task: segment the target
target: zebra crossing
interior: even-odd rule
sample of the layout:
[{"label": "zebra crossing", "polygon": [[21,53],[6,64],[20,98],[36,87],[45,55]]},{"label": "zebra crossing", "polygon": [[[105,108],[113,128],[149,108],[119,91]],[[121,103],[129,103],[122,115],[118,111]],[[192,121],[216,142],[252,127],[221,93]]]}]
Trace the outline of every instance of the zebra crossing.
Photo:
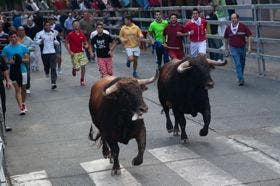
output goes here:
[{"label": "zebra crossing", "polygon": [[[186,183],[186,185],[204,186],[227,186],[231,185],[238,186],[245,185],[250,182],[240,178],[210,160],[206,157],[196,152],[187,144],[174,144],[176,145],[165,146],[149,149],[145,151],[160,162],[157,164],[163,164],[165,168],[170,170],[183,179]],[[227,137],[223,136],[214,136],[214,139],[225,146],[234,150],[234,154],[249,159],[259,166],[271,171],[271,177],[269,179],[276,180],[277,185],[280,185],[280,150],[251,137],[243,135],[231,135]],[[119,176],[111,176],[111,170],[112,164],[110,164],[108,159],[99,159],[80,163],[80,165],[83,170],[90,178],[94,184],[98,186],[107,185],[116,185],[114,186],[129,185],[134,186],[144,185],[139,178],[136,178],[134,174],[129,171],[128,168],[121,165],[121,170],[122,174]],[[20,175],[11,176],[12,184],[18,186],[31,186],[35,185],[46,186],[51,186],[52,184],[45,170]],[[279,127],[265,129],[266,132],[270,132],[272,134],[280,134]],[[144,170],[139,169],[138,175]],[[266,179],[261,177],[259,181],[265,180]],[[144,163],[142,167],[149,165]],[[238,169],[242,170],[242,166]],[[219,159],[219,156],[215,158]],[[253,178],[248,178],[249,180]]]}]

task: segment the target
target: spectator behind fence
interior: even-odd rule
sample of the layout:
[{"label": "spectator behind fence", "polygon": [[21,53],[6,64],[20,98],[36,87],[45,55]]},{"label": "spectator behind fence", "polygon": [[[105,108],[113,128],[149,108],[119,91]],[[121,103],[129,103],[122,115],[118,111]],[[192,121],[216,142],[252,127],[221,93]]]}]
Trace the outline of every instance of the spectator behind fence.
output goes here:
[{"label": "spectator behind fence", "polygon": [[13,13],[13,19],[12,17],[13,22],[13,26],[16,28],[17,28],[22,25],[21,18],[21,17],[18,11],[16,10],[14,10]]},{"label": "spectator behind fence", "polygon": [[66,30],[66,35],[72,31],[73,29],[73,25],[72,24],[74,20],[76,20],[73,16],[73,11],[72,13],[68,13],[68,17],[64,22],[64,27]]},{"label": "spectator behind fence", "polygon": [[2,23],[1,25],[0,23],[0,54],[1,54],[4,47],[9,44],[9,36],[8,34],[4,32],[3,27]]},{"label": "spectator behind fence", "polygon": [[[237,1],[235,0],[226,0],[226,5],[237,5]],[[232,14],[235,13],[235,9],[228,9],[228,14],[230,20]]]},{"label": "spectator behind fence", "polygon": [[243,86],[245,81],[244,80],[244,72],[246,56],[246,43],[248,43],[247,53],[251,53],[251,36],[252,34],[248,27],[239,21],[239,15],[235,13],[231,15],[231,25],[227,26],[226,30],[224,34],[225,42],[226,56],[230,53],[232,57],[235,64],[236,72],[237,77],[239,86]]},{"label": "spectator behind fence", "polygon": [[65,9],[65,6],[63,0],[52,0],[51,2],[55,10],[57,11]]},{"label": "spectator behind fence", "polygon": [[[228,15],[227,12],[224,7],[226,6],[226,4],[225,0],[217,0],[216,4],[214,4],[216,7],[216,11],[215,13],[219,21],[221,21],[224,23],[219,23],[218,28],[218,34],[219,36],[223,36],[227,25],[226,24],[224,21],[228,21],[227,20]],[[222,47],[223,49],[224,47],[224,43]]]},{"label": "spectator behind fence", "polygon": [[39,9],[37,5],[34,1],[35,0],[27,0],[26,2],[25,0],[27,10],[32,11],[39,11]]},{"label": "spectator behind fence", "polygon": [[35,12],[33,18],[33,20],[35,24],[38,28],[40,30],[42,30],[44,27],[44,19],[41,12]]},{"label": "spectator behind fence", "polygon": [[[219,49],[223,44],[221,39],[212,38],[208,38],[208,44],[209,48]],[[213,20],[217,21],[218,19],[215,13],[215,6],[210,10],[209,9],[208,13],[206,17],[207,20]],[[210,33],[212,35],[218,35],[218,25],[216,24],[212,24],[208,25],[208,33]],[[215,60],[223,59],[223,54],[212,52],[210,52],[210,59]]]}]

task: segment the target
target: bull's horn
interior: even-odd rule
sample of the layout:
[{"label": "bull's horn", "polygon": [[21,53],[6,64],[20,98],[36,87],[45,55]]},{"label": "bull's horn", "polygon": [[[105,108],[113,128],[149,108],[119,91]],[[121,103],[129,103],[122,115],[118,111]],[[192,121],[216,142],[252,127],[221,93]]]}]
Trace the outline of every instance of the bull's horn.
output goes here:
[{"label": "bull's horn", "polygon": [[226,59],[224,60],[220,60],[220,59],[216,61],[217,60],[212,60],[207,58],[207,60],[208,64],[216,66],[223,66],[227,64],[227,60]]},{"label": "bull's horn", "polygon": [[190,63],[189,61],[186,61],[182,63],[177,67],[177,71],[180,73],[182,73],[187,70],[191,68]]},{"label": "bull's horn", "polygon": [[141,84],[146,85],[152,83],[158,78],[159,74],[159,70],[156,70],[156,72],[155,76],[152,77],[148,79],[139,79],[137,80],[140,85],[143,85]]},{"label": "bull's horn", "polygon": [[109,95],[114,92],[118,90],[118,88],[117,83],[116,83],[112,85],[105,90],[105,94],[108,95]]}]

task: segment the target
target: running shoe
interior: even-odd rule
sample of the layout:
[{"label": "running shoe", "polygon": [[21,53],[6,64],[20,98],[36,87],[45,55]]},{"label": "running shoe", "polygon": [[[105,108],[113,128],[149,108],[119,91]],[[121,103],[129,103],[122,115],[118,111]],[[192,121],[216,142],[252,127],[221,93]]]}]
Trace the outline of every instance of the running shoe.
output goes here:
[{"label": "running shoe", "polygon": [[85,86],[85,81],[84,80],[80,80],[80,86]]},{"label": "running shoe", "polygon": [[52,84],[51,89],[54,90],[58,87],[57,86],[56,84]]},{"label": "running shoe", "polygon": [[75,78],[76,74],[76,69],[72,68],[72,74]]}]

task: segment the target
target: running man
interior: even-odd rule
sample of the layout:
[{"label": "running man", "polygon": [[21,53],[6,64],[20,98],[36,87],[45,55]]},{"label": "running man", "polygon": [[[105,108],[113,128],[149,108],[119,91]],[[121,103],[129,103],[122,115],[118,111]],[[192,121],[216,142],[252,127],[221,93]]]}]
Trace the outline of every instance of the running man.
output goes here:
[{"label": "running man", "polygon": [[128,15],[126,15],[124,19],[124,21],[125,25],[121,28],[119,35],[120,39],[124,46],[128,57],[128,60],[126,64],[128,68],[130,67],[130,63],[133,63],[133,77],[137,78],[139,77],[137,71],[138,62],[138,58],[140,55],[140,47],[139,49],[140,39],[144,38],[141,30],[138,26],[133,23],[131,17]]},{"label": "running man", "polygon": [[88,48],[89,47],[87,39],[84,33],[80,30],[80,26],[79,21],[75,20],[74,22],[73,20],[73,26],[74,30],[72,31],[67,35],[65,43],[67,51],[68,51],[71,56],[73,68],[72,69],[72,75],[75,76],[76,76],[76,71],[78,71],[81,69],[80,85],[83,86],[85,86],[85,74],[86,70],[85,67],[88,62],[88,60],[86,56],[84,54],[84,50]]},{"label": "running man", "polygon": [[156,11],[155,14],[155,19],[150,25],[148,31],[148,37],[154,46],[156,52],[158,68],[160,68],[162,63],[162,58],[163,56],[164,64],[168,62],[169,62],[169,57],[167,51],[167,50],[163,45],[163,31],[168,24],[168,22],[167,20],[163,20],[161,15],[160,11]]},{"label": "running man", "polygon": [[27,47],[22,44],[21,45],[18,41],[18,37],[17,32],[13,30],[9,33],[10,43],[9,45],[5,46],[2,52],[2,55],[5,62],[9,65],[10,71],[10,78],[12,82],[15,89],[15,95],[20,111],[20,115],[24,115],[27,111],[27,107],[25,102],[26,98],[26,90],[25,86],[27,83],[27,69],[24,63],[28,63],[29,61],[29,56]]}]

